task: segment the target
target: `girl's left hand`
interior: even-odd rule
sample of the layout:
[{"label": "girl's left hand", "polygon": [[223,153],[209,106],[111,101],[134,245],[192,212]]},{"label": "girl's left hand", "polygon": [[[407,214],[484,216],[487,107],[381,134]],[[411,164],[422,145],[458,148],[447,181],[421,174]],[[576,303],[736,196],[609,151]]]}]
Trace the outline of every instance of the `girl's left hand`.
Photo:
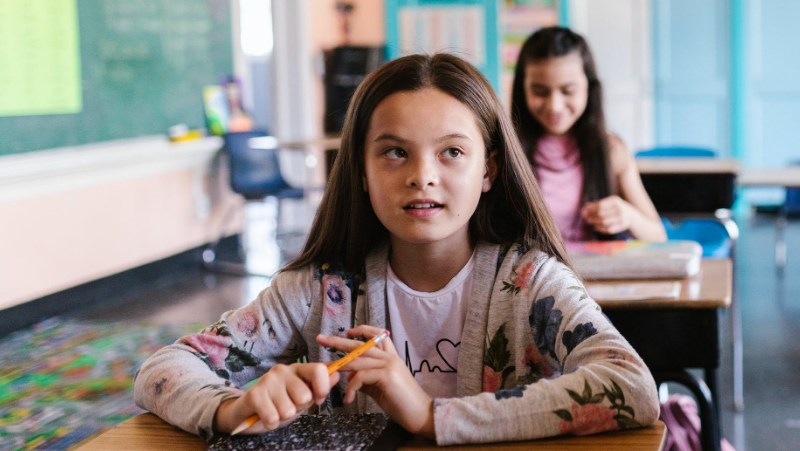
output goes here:
[{"label": "girl's left hand", "polygon": [[[355,399],[356,391],[361,390],[372,398],[390,418],[412,433],[435,439],[433,415],[433,399],[424,392],[397,353],[391,339],[387,338],[342,368],[341,372],[348,372],[348,382],[343,402],[349,403]],[[316,340],[320,345],[349,353],[364,342],[339,337],[318,335]],[[366,325],[362,325],[347,331],[349,337],[362,337],[370,339],[382,333],[382,329]]]},{"label": "girl's left hand", "polygon": [[632,219],[634,211],[631,205],[617,195],[613,195],[597,201],[588,203],[581,209],[581,215],[585,221],[593,227],[597,232],[611,235],[625,231],[631,228]]}]

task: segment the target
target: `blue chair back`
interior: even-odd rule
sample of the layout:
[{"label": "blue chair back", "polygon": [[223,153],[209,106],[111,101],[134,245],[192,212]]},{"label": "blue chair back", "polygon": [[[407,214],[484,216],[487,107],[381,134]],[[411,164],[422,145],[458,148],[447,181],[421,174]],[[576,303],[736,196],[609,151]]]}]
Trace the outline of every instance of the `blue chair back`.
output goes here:
[{"label": "blue chair back", "polygon": [[248,200],[261,199],[273,195],[277,195],[283,191],[291,188],[281,174],[277,149],[254,149],[248,144],[251,138],[268,136],[268,134],[262,131],[243,132],[229,133],[225,135],[225,149],[229,157],[230,183],[233,191],[242,195]]},{"label": "blue chair back", "polygon": [[720,222],[714,219],[687,219],[678,225],[674,225],[668,220],[662,217],[662,222],[666,230],[668,239],[675,240],[690,240],[698,242],[701,246],[703,250],[703,257],[712,258],[726,258],[730,256],[731,248],[731,238],[725,226]]},{"label": "blue chair back", "polygon": [[[783,208],[785,214],[793,216],[800,215],[800,188],[796,188],[788,187],[786,190],[786,196]],[[790,162],[790,166],[796,166],[800,165],[800,160]]]},{"label": "blue chair back", "polygon": [[698,157],[713,158],[717,156],[715,151],[710,149],[693,147],[673,146],[671,147],[659,147],[647,150],[642,150],[636,153],[636,157],[654,158],[667,157],[679,158]]}]

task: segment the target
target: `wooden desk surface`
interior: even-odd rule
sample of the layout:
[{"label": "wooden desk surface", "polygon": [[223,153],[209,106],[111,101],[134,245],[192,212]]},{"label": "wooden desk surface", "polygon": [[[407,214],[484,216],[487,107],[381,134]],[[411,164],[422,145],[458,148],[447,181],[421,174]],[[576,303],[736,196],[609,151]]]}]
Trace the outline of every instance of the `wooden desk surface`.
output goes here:
[{"label": "wooden desk surface", "polygon": [[640,158],[635,159],[638,169],[641,174],[710,174],[714,173],[725,174],[734,174],[739,172],[741,164],[738,160],[717,158]]},{"label": "wooden desk surface", "polygon": [[771,186],[794,187],[800,187],[800,166],[791,166],[783,168],[761,168],[743,169],[739,174],[737,180],[738,184],[746,186]]},{"label": "wooden desk surface", "polygon": [[[145,413],[132,418],[78,448],[78,451],[135,451],[156,450],[185,451],[206,451],[210,445],[203,440],[165,423],[159,418],[149,413]],[[563,437],[525,442],[515,442],[486,445],[454,446],[440,449],[453,450],[478,449],[512,451],[534,449],[541,451],[591,450],[598,451],[650,451],[663,450],[666,439],[666,427],[660,420],[655,425],[645,428],[581,437]],[[432,442],[419,437],[399,449],[403,450],[439,450]]]},{"label": "wooden desk surface", "polygon": [[341,141],[341,137],[323,137],[311,140],[295,141],[280,141],[273,136],[260,136],[248,139],[248,145],[254,149],[270,149],[289,150],[306,151],[322,149],[322,150],[333,149],[338,149]]},{"label": "wooden desk surface", "polygon": [[[596,301],[604,309],[657,308],[725,308],[730,307],[732,287],[732,264],[730,259],[702,259],[700,271],[696,276],[684,279],[675,279],[681,281],[681,291],[678,299],[619,300]],[[651,281],[656,282],[663,282],[671,279],[661,279],[657,280],[623,280],[587,281],[586,286],[599,285],[611,285]]]},{"label": "wooden desk surface", "polygon": [[744,186],[767,186],[800,187],[800,166],[795,166],[771,168],[743,168],[738,160],[732,159],[710,158],[635,158],[640,174],[699,174],[732,173],[737,175],[737,184]]},{"label": "wooden desk surface", "polygon": [[330,136],[310,140],[296,141],[284,141],[279,143],[280,148],[300,150],[306,150],[317,147],[321,148],[324,150],[333,149],[338,150],[341,144],[341,137],[337,136]]}]

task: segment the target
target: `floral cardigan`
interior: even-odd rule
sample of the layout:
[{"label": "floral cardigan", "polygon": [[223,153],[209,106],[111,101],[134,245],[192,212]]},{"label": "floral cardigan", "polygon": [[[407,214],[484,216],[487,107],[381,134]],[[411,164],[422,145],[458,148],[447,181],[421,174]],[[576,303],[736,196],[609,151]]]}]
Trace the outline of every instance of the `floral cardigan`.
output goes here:
[{"label": "floral cardigan", "polygon": [[[639,356],[608,320],[572,271],[555,258],[521,245],[507,246],[479,243],[475,256],[474,278],[458,359],[457,398],[434,400],[435,435],[439,445],[533,439],[561,434],[583,434],[649,425],[658,419],[659,407],[654,380]],[[302,270],[281,272],[252,303],[224,314],[219,322],[156,352],[140,368],[134,380],[134,402],[172,424],[210,440],[215,412],[222,401],[242,394],[241,386],[265,373],[277,363],[290,364],[307,355],[309,363],[337,360],[342,353],[322,347],[314,341],[317,334],[345,336],[345,331],[361,323],[387,328],[385,284],[387,266],[388,244],[375,249],[366,260],[364,274],[347,273],[337,264],[314,265]],[[343,377],[319,409],[321,414],[381,412],[372,399],[359,392],[354,403],[343,405],[345,381]]]}]

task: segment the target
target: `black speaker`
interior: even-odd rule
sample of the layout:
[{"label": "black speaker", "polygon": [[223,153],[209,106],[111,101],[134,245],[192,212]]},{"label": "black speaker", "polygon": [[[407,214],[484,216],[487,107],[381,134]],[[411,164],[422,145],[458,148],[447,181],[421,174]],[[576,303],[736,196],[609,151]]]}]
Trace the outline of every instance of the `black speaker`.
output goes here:
[{"label": "black speaker", "polygon": [[324,129],[326,134],[339,134],[342,130],[347,109],[350,101],[357,87],[370,72],[385,62],[385,46],[340,46],[325,52],[325,108]]}]

